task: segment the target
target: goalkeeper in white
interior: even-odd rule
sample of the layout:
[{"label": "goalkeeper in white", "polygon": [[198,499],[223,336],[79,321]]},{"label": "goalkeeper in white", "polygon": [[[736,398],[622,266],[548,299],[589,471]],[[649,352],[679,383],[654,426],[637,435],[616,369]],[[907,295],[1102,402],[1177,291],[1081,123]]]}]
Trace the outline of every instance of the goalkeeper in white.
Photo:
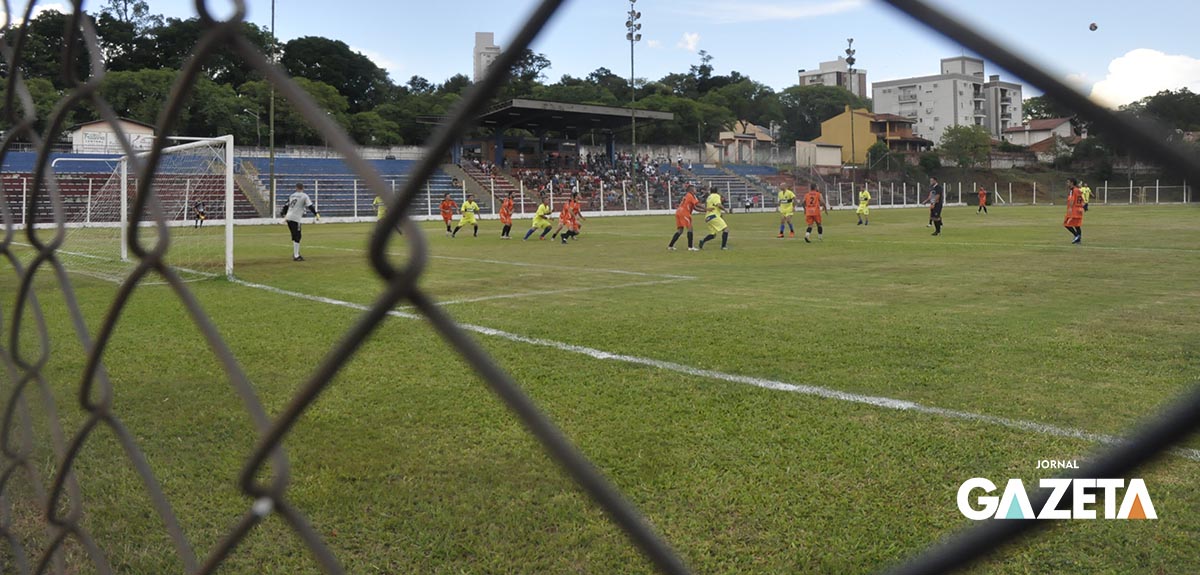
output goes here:
[{"label": "goalkeeper in white", "polygon": [[285,220],[290,231],[293,244],[293,261],[305,261],[300,253],[301,231],[301,221],[306,211],[311,210],[316,220],[320,222],[320,218],[311,199],[304,191],[303,183],[297,183],[295,192],[290,195],[286,204],[281,211],[281,215]]}]

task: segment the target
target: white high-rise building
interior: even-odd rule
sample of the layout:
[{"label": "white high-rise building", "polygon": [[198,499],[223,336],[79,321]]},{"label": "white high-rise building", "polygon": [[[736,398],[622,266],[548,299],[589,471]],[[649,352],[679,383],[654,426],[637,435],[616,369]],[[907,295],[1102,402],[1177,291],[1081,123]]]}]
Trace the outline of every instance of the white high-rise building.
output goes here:
[{"label": "white high-rise building", "polygon": [[490,66],[501,53],[501,48],[494,44],[494,33],[490,32],[475,32],[474,59],[474,72],[473,81],[478,82],[482,79]]},{"label": "white high-rise building", "polygon": [[839,57],[836,61],[820,62],[818,70],[799,70],[799,85],[803,86],[812,85],[818,85],[839,86],[845,88],[858,97],[865,98],[867,85],[867,71],[855,68],[853,75],[849,74],[849,67],[844,57]]},{"label": "white high-rise building", "polygon": [[1022,87],[1018,84],[1000,81],[996,74],[985,80],[983,59],[962,56],[941,60],[941,71],[939,75],[872,83],[872,95],[875,113],[889,113],[907,117],[915,121],[913,134],[938,143],[947,128],[962,125],[978,125],[987,129],[998,140],[1005,129],[1021,124]]}]

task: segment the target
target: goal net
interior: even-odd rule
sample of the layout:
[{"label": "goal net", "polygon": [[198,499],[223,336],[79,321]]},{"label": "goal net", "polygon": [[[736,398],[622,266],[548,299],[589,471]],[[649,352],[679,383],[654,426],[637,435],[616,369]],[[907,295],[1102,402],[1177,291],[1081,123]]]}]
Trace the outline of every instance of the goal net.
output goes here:
[{"label": "goal net", "polygon": [[[64,196],[70,194],[77,199],[68,218],[66,239],[59,253],[69,271],[117,282],[126,279],[136,262],[129,249],[130,222],[139,220],[138,241],[149,250],[161,242],[167,242],[165,261],[186,281],[232,275],[233,171],[233,136],[216,138],[185,138],[189,142],[164,148],[148,191],[150,195],[141,218],[134,218],[133,211],[139,186],[137,165],[126,157],[108,160],[106,165],[115,167],[105,176],[89,178],[85,201],[82,192],[63,190]],[[160,232],[152,202],[156,201],[167,229]],[[63,175],[58,175],[60,188],[70,187]],[[148,159],[148,152],[137,154],[142,161]],[[76,177],[74,186],[78,189],[80,178]],[[74,163],[80,159],[61,160]]]}]

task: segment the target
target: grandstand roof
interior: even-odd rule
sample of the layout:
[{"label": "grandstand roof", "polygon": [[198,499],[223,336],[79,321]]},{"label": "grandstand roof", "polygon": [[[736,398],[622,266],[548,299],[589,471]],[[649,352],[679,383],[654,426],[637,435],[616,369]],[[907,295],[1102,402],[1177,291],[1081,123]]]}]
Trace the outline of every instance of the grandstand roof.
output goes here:
[{"label": "grandstand roof", "polygon": [[595,129],[615,131],[630,126],[631,115],[640,121],[673,120],[673,113],[597,105],[577,104],[526,99],[514,99],[494,106],[477,119],[481,126],[499,130],[514,129],[524,129],[536,132],[543,130],[575,135]]}]

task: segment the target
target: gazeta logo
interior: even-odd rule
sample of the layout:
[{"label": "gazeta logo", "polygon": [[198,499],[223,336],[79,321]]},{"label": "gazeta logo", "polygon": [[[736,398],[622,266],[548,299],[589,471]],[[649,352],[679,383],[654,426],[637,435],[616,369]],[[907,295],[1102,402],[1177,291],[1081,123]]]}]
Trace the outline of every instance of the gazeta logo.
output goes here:
[{"label": "gazeta logo", "polygon": [[[957,502],[960,512],[970,520],[1003,519],[1055,519],[1059,520],[1084,519],[1158,519],[1143,478],[1130,479],[1127,486],[1124,479],[1042,478],[1039,482],[1039,488],[1051,490],[1049,498],[1039,511],[1034,510],[1022,479],[1009,479],[1001,495],[995,496],[997,487],[991,480],[976,477],[965,481],[958,490]],[[1064,496],[1071,493],[1070,508],[1059,508]]]}]

